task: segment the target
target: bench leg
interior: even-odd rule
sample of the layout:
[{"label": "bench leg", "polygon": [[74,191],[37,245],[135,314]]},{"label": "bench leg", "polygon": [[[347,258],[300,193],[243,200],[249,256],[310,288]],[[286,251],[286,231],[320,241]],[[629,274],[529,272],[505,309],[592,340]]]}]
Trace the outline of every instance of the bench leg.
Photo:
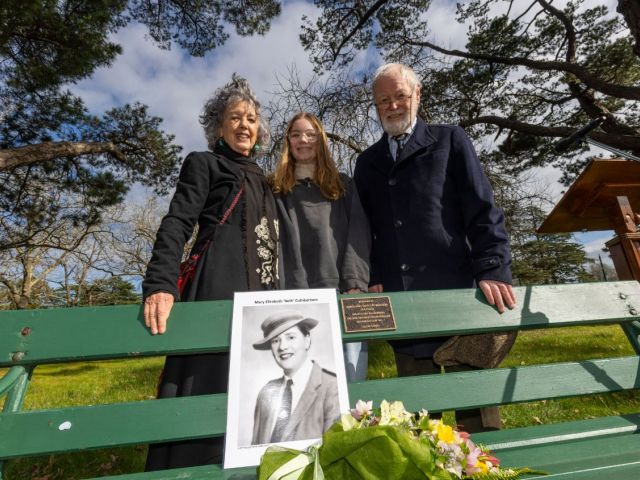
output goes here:
[{"label": "bench leg", "polygon": [[632,322],[627,322],[621,325],[631,344],[637,354],[640,354],[640,321],[634,321]]},{"label": "bench leg", "polygon": [[[33,367],[25,367],[19,378],[15,383],[15,384],[8,393],[3,406],[3,412],[16,412],[21,410],[26,392],[30,382],[31,376],[33,371]],[[0,461],[0,480],[4,479],[3,473],[6,462]]]}]

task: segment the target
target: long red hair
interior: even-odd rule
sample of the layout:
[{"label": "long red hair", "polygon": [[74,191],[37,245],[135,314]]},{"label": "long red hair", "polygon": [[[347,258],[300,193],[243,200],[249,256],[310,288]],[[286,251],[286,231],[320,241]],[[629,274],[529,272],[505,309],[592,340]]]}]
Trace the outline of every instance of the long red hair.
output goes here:
[{"label": "long red hair", "polygon": [[287,194],[291,192],[296,183],[295,172],[295,161],[290,150],[289,134],[294,123],[300,119],[306,119],[312,124],[318,135],[318,143],[316,165],[313,181],[320,189],[323,196],[330,200],[336,200],[343,194],[345,189],[336,165],[329,151],[327,135],[320,121],[315,115],[305,112],[295,114],[288,124],[285,133],[285,139],[281,156],[272,178],[274,192],[278,193]]}]

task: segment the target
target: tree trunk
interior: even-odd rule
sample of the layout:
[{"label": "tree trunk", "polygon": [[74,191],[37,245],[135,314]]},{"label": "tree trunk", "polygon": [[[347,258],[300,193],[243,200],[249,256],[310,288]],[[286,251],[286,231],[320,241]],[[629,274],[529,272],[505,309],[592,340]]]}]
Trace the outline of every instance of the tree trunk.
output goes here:
[{"label": "tree trunk", "polygon": [[622,14],[630,30],[631,34],[635,40],[634,53],[635,51],[636,56],[640,57],[640,2],[637,0],[618,0],[618,5],[617,9],[618,13]]}]

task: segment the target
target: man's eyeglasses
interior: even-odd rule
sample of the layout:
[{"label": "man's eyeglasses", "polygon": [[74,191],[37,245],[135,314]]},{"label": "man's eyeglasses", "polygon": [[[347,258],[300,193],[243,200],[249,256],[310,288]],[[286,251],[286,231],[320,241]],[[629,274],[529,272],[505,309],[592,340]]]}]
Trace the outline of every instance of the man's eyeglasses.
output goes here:
[{"label": "man's eyeglasses", "polygon": [[303,137],[307,139],[308,142],[313,143],[317,141],[319,136],[317,132],[311,130],[307,131],[302,131],[304,132],[296,131],[291,132],[287,135],[290,141],[299,141],[303,139]]},{"label": "man's eyeglasses", "polygon": [[391,97],[384,97],[378,101],[374,101],[375,106],[382,109],[386,109],[390,107],[392,103],[398,105],[406,104],[411,98],[414,94],[399,93]]}]

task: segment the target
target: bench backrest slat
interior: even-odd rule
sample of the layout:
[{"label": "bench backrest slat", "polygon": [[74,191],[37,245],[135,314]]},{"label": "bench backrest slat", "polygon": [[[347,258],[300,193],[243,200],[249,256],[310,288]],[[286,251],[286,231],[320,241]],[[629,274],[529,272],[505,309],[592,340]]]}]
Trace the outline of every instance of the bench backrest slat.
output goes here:
[{"label": "bench backrest slat", "polygon": [[488,406],[592,394],[640,388],[640,357],[633,356],[620,358],[508,368],[479,371],[458,372],[427,377],[422,377],[422,381],[416,381],[414,377],[395,378],[350,385],[350,397],[353,403],[360,398],[364,400],[373,399],[375,403],[383,399],[392,400],[397,399],[400,391],[406,407],[412,412],[424,407],[436,411]]},{"label": "bench backrest slat", "polygon": [[[226,426],[226,394],[180,398],[18,413],[5,416],[0,424],[0,458],[35,455],[116,445],[124,445],[222,435]],[[512,403],[640,388],[640,358],[634,356],[620,358],[479,371],[460,372],[422,377],[405,377],[349,384],[350,403],[354,404],[357,399],[372,400],[377,404],[384,399],[390,400],[403,399],[406,407],[413,412],[425,407],[435,411]],[[32,435],[17,442],[11,438],[10,432],[30,431]],[[59,430],[65,422],[70,422],[70,428]]]},{"label": "bench backrest slat", "polygon": [[[0,424],[0,459],[24,456],[31,456],[51,453],[76,451],[95,448],[204,437],[221,435],[226,429],[226,394],[156,400],[34,411],[27,411],[4,415]],[[23,437],[19,432],[31,432]]]},{"label": "bench backrest slat", "polygon": [[[36,364],[138,356],[226,351],[229,347],[232,301],[176,303],[166,334],[153,337],[143,326],[140,306],[129,306],[0,312],[0,366]],[[640,317],[640,284],[636,282],[601,283],[517,288],[518,307],[501,315],[483,300],[480,292],[472,289],[422,292],[401,292],[389,294],[395,315],[400,320],[396,331],[348,334],[348,340],[406,338],[572,325],[631,321]]]}]

